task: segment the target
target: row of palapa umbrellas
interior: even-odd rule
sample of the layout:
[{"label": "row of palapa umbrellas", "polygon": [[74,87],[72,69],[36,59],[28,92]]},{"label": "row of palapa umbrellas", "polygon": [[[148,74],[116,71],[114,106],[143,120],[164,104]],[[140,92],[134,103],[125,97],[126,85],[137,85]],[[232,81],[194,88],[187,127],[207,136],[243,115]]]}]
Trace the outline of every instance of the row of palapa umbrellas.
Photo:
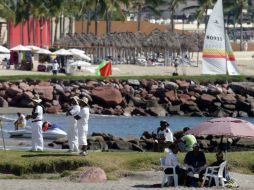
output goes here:
[{"label": "row of palapa umbrellas", "polygon": [[128,32],[114,33],[106,34],[100,37],[98,37],[93,34],[81,34],[67,35],[60,39],[56,41],[54,45],[58,47],[78,47],[80,48],[105,46],[119,48],[149,48],[164,49],[168,49],[174,51],[180,50],[185,51],[196,52],[202,49],[204,36],[196,33],[190,34],[180,34],[173,32],[169,31],[165,32],[161,32],[160,30],[156,29],[147,35],[143,33],[139,32],[134,33],[132,32]]},{"label": "row of palapa umbrellas", "polygon": [[[91,59],[89,56],[85,54],[85,51],[78,49],[73,48],[71,49],[65,50],[67,49],[60,49],[54,52],[51,52],[50,50],[31,45],[26,46],[20,45],[19,45],[10,49],[10,50],[3,46],[0,46],[0,53],[9,54],[11,51],[22,52],[30,51],[37,54],[51,55],[60,56],[72,56],[76,57],[80,60],[84,60],[82,61],[77,61],[73,63],[71,63],[72,65],[70,66],[87,66],[91,65],[90,63],[86,62],[87,61],[91,61]],[[86,61],[84,61],[85,59]]]}]

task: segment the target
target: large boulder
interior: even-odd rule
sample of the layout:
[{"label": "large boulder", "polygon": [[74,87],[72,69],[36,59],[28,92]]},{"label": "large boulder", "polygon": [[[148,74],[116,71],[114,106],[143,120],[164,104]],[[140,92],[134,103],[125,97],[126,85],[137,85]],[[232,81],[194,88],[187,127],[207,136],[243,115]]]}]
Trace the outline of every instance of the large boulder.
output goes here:
[{"label": "large boulder", "polygon": [[79,175],[79,179],[78,182],[83,183],[103,183],[107,181],[107,177],[105,171],[103,169],[99,168],[92,168],[88,169],[88,170],[84,172]]},{"label": "large boulder", "polygon": [[209,105],[214,101],[216,100],[216,97],[213,96],[208,94],[202,94],[200,98],[200,103],[204,104],[204,105],[208,104]]},{"label": "large boulder", "polygon": [[243,95],[248,94],[252,96],[254,96],[254,82],[235,82],[231,83],[228,87],[232,89],[235,93]]},{"label": "large boulder", "polygon": [[94,100],[96,100],[96,99],[101,102],[108,107],[114,107],[122,103],[123,99],[123,98],[120,91],[118,89],[110,87],[97,87],[91,91],[91,95]]},{"label": "large boulder", "polygon": [[237,100],[236,99],[234,94],[227,94],[222,96],[222,101],[229,104],[235,104]]},{"label": "large boulder", "polygon": [[34,92],[39,94],[42,99],[47,100],[53,100],[53,86],[43,85],[45,86],[37,85],[34,87]]},{"label": "large boulder", "polygon": [[19,88],[23,90],[24,92],[27,91],[31,91],[32,89],[32,87],[26,83],[22,82],[19,84]]},{"label": "large boulder", "polygon": [[8,103],[4,98],[0,97],[0,107],[8,107]]},{"label": "large boulder", "polygon": [[8,95],[8,96],[13,97],[14,97],[18,94],[22,93],[23,91],[19,88],[17,87],[19,86],[13,85],[12,86],[8,88],[6,92]]}]

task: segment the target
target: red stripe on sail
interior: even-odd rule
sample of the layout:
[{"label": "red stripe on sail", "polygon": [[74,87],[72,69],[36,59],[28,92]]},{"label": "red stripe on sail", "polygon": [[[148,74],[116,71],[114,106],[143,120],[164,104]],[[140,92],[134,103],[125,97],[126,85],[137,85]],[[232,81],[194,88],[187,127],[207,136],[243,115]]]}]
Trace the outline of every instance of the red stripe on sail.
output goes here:
[{"label": "red stripe on sail", "polygon": [[203,55],[203,58],[224,58],[225,60],[226,56],[224,55]]}]

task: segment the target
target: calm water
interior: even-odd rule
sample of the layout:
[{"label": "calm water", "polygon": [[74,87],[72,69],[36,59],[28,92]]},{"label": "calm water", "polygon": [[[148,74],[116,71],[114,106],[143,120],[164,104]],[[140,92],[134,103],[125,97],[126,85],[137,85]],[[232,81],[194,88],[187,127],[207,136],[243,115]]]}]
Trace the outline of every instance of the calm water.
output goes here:
[{"label": "calm water", "polygon": [[[92,134],[94,132],[109,133],[116,136],[123,137],[140,137],[143,132],[147,131],[151,132],[156,130],[159,125],[160,120],[167,120],[170,124],[170,128],[174,131],[182,130],[185,126],[191,128],[200,123],[207,120],[212,119],[205,117],[181,117],[177,116],[161,117],[135,117],[113,116],[105,116],[91,115],[89,122],[89,134]],[[67,117],[63,115],[59,115],[45,114],[43,119],[52,123],[56,123],[60,125],[64,131],[67,131],[68,121]],[[4,130],[13,130],[14,128],[13,123],[4,123]],[[6,115],[5,117],[16,118],[15,113],[10,115]],[[253,123],[254,123],[254,118],[243,118]],[[28,120],[28,125],[32,125],[31,124]]]}]

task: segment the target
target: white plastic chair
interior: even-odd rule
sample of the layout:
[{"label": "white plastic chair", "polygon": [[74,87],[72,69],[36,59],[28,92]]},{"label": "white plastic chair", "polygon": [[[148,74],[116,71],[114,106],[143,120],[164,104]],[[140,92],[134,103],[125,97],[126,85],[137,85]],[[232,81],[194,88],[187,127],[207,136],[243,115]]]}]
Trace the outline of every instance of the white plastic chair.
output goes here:
[{"label": "white plastic chair", "polygon": [[212,179],[214,179],[216,187],[219,187],[221,185],[223,187],[225,186],[224,181],[225,181],[227,180],[223,177],[223,173],[225,168],[227,164],[227,161],[225,161],[221,163],[220,166],[211,167],[207,167],[205,173],[201,187],[203,187],[206,180],[209,180],[209,187],[211,184]]},{"label": "white plastic chair", "polygon": [[[166,166],[165,163],[165,156],[164,158],[160,158],[160,162],[163,169],[163,176],[161,184],[161,187],[164,187],[164,185],[166,182],[169,183],[169,177],[173,177],[174,181],[174,186],[177,187],[178,185],[178,175],[176,174],[175,167],[171,166]],[[164,170],[168,168],[172,168],[173,172],[172,174],[165,174]]]}]

